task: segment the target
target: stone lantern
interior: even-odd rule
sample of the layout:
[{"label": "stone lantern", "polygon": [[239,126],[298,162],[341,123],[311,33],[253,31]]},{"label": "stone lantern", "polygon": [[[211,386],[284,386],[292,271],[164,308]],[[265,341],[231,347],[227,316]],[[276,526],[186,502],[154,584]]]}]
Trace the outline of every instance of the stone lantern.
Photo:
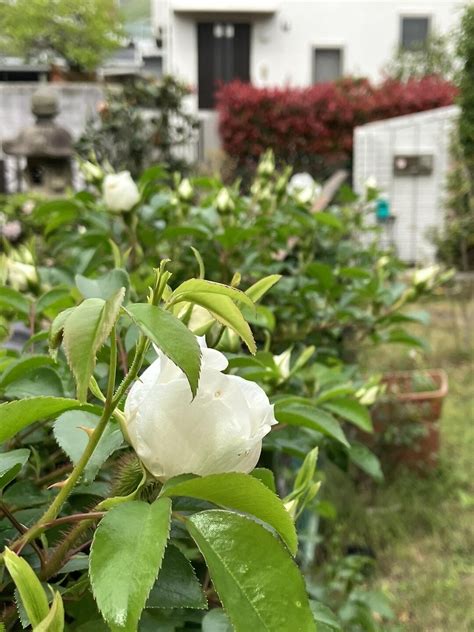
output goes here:
[{"label": "stone lantern", "polygon": [[58,98],[55,91],[46,86],[40,88],[33,94],[31,102],[31,110],[36,118],[35,124],[22,130],[16,138],[2,143],[5,154],[21,158],[26,158],[26,167],[23,173],[28,191],[48,196],[61,196],[72,183],[71,157],[73,153],[72,138],[69,132],[53,122],[59,110]]}]

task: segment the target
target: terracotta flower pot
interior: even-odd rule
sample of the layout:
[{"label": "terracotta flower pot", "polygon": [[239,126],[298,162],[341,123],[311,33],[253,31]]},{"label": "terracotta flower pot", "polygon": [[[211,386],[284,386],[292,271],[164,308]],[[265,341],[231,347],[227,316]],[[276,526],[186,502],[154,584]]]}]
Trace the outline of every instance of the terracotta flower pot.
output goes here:
[{"label": "terracotta flower pot", "polygon": [[[419,471],[436,468],[440,446],[439,431],[439,419],[441,415],[443,401],[448,392],[448,379],[444,370],[437,370],[392,372],[385,375],[381,381],[387,385],[385,395],[371,408],[374,431],[370,441],[380,457],[388,457],[393,464],[404,464]],[[423,390],[423,383],[417,383],[420,379],[433,388]]]}]

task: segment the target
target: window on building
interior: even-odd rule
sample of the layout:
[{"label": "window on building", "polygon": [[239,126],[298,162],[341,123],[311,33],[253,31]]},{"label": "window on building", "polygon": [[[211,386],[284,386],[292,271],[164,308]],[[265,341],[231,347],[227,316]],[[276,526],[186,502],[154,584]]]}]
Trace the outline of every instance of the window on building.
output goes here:
[{"label": "window on building", "polygon": [[338,79],[342,74],[342,50],[339,48],[314,48],[314,83],[321,83]]},{"label": "window on building", "polygon": [[429,17],[403,17],[401,21],[401,47],[406,50],[413,50],[421,48],[427,40],[429,35]]}]

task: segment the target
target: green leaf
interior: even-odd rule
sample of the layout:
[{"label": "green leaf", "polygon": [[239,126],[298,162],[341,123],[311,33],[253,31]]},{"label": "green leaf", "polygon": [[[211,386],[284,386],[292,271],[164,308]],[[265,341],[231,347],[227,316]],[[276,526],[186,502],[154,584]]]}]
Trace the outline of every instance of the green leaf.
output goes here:
[{"label": "green leaf", "polygon": [[290,630],[294,632],[315,632],[316,628],[310,608],[302,575],[289,554],[269,531],[249,518],[230,512],[219,510],[212,510],[195,514],[188,519],[187,528],[205,558],[214,586],[236,632]]},{"label": "green leaf", "polygon": [[328,212],[320,211],[313,215],[315,221],[327,226],[341,230],[345,227],[344,226],[340,219]]},{"label": "green leaf", "polygon": [[348,450],[348,455],[350,460],[377,481],[381,482],[384,478],[380,462],[376,455],[371,452],[365,445],[358,443],[353,443]]},{"label": "green leaf", "polygon": [[282,275],[274,274],[265,277],[261,279],[248,288],[244,293],[255,303],[261,299],[281,278]]},{"label": "green leaf", "polygon": [[5,287],[0,287],[0,307],[5,309],[9,309],[25,315],[29,314],[30,303],[24,295],[17,291],[11,288]]},{"label": "green leaf", "polygon": [[81,402],[85,402],[87,398],[88,386],[95,367],[97,351],[102,347],[117,319],[126,289],[121,288],[112,298],[106,301],[96,298],[86,299],[68,316],[64,324],[63,344],[67,359],[76,380],[77,388],[77,399]]},{"label": "green leaf", "polygon": [[218,608],[216,608],[209,611],[204,617],[202,621],[202,632],[235,632],[227,616],[223,610]]},{"label": "green leaf", "polygon": [[[333,613],[328,607],[321,603],[310,599],[310,606],[316,623],[328,626],[330,630],[334,630],[336,632],[342,632],[342,629],[336,617]],[[319,631],[319,625],[318,628]]]},{"label": "green leaf", "polygon": [[3,372],[0,378],[0,389],[4,389],[9,384],[23,377],[28,373],[41,367],[54,365],[55,363],[53,359],[49,356],[43,355],[36,355],[38,356],[27,357],[23,359],[20,359],[10,364],[7,369]]},{"label": "green leaf", "polygon": [[169,545],[166,549],[158,579],[150,592],[146,606],[148,608],[184,608],[203,609],[207,607],[207,600],[196,577],[192,566],[183,554],[175,546]]},{"label": "green leaf", "polygon": [[75,280],[77,287],[85,299],[92,298],[99,298],[107,300],[117,293],[122,287],[126,289],[126,293],[124,301],[126,303],[130,285],[130,280],[127,271],[119,268],[111,271],[95,279],[90,279],[80,274],[76,275]]},{"label": "green leaf", "polygon": [[282,423],[299,426],[304,426],[315,430],[338,441],[345,446],[349,448],[349,444],[337,420],[331,415],[323,410],[300,404],[290,404],[279,407],[277,402],[275,405],[275,415],[277,420]]},{"label": "green leaf", "polygon": [[210,294],[204,293],[200,294],[196,293],[189,297],[190,301],[203,307],[208,310],[217,321],[233,330],[245,343],[252,354],[256,354],[256,347],[252,332],[242,313],[230,297],[217,294]]},{"label": "green leaf", "polygon": [[30,449],[18,449],[0,454],[0,491],[10,482],[14,479],[28,460],[30,453]]},{"label": "green leaf", "polygon": [[311,346],[305,348],[298,357],[290,371],[290,376],[296,373],[306,365],[314,353],[315,351],[315,347],[311,345]]},{"label": "green leaf", "polygon": [[[99,416],[83,411],[69,411],[60,415],[54,423],[53,430],[56,441],[73,463],[77,464],[83,453],[88,442],[88,436],[82,428],[95,429],[99,420]],[[122,445],[123,439],[122,433],[117,423],[109,421],[101,438],[86,466],[83,476],[83,483],[88,484],[93,482],[100,468],[110,455]]]},{"label": "green leaf", "polygon": [[201,499],[217,505],[252,515],[273,527],[287,545],[292,554],[296,554],[297,546],[297,537],[293,521],[280,499],[261,482],[248,474],[238,473],[212,474],[201,478],[196,477],[186,481],[173,483],[173,479],[167,482],[160,495],[171,497],[182,496]]},{"label": "green leaf", "polygon": [[427,348],[426,340],[420,337],[410,334],[406,331],[402,329],[395,329],[390,331],[383,337],[383,341],[387,343],[393,343],[402,344],[423,349]]},{"label": "green leaf", "polygon": [[332,267],[327,264],[322,263],[318,262],[313,262],[307,266],[306,270],[306,274],[313,278],[317,279],[320,286],[325,290],[329,290],[335,283],[335,279]]},{"label": "green leaf", "polygon": [[18,432],[32,423],[54,417],[63,412],[73,409],[94,410],[94,407],[87,405],[81,405],[81,403],[74,399],[50,397],[36,397],[32,398],[0,404],[0,443],[15,436]]},{"label": "green leaf", "polygon": [[252,353],[256,354],[256,347],[251,330],[242,313],[235,303],[240,302],[255,310],[254,303],[247,295],[236,288],[200,279],[189,279],[174,290],[168,300],[169,304],[173,305],[185,301],[197,304],[208,310],[217,321],[236,332],[242,339]]},{"label": "green leaf", "polygon": [[318,396],[315,403],[318,405],[326,402],[346,395],[353,394],[354,390],[353,386],[349,384],[339,384],[335,385],[330,385],[322,391]]},{"label": "green leaf", "polygon": [[37,369],[33,372],[29,373],[23,377],[16,380],[5,388],[5,396],[9,399],[18,399],[43,396],[64,397],[64,388],[61,380],[57,372],[51,368],[46,367]]},{"label": "green leaf", "polygon": [[261,482],[267,487],[274,493],[276,494],[276,487],[274,474],[271,470],[264,468],[256,468],[249,474],[253,477],[257,479]]},{"label": "green leaf", "polygon": [[56,355],[56,349],[60,346],[63,336],[63,332],[66,321],[70,315],[74,312],[75,308],[71,307],[64,310],[57,315],[53,321],[50,328],[49,336],[48,340],[50,353],[54,356]]},{"label": "green leaf", "polygon": [[53,288],[42,295],[38,300],[35,306],[36,314],[41,314],[47,310],[54,308],[58,311],[60,309],[65,309],[74,305],[74,301],[71,295],[69,288],[65,287],[65,288],[60,287],[58,288]]},{"label": "green leaf", "polygon": [[49,608],[47,597],[41,583],[28,563],[9,549],[5,548],[4,557],[5,564],[19,592],[23,606],[25,610],[29,620],[33,627],[38,625],[48,616]]},{"label": "green leaf", "polygon": [[307,454],[302,465],[299,469],[294,482],[293,490],[284,500],[285,505],[296,519],[313,499],[319,490],[320,482],[315,481],[316,467],[318,455],[318,448],[316,447]]},{"label": "green leaf", "polygon": [[127,310],[136,324],[149,339],[157,345],[164,354],[184,372],[189,382],[193,397],[196,395],[199,380],[201,352],[197,339],[183,323],[171,313],[153,305],[140,303],[128,306]]},{"label": "green leaf", "polygon": [[33,628],[33,632],[63,632],[64,628],[64,608],[62,598],[59,592],[56,590],[49,613],[47,616],[40,624]]},{"label": "green leaf", "polygon": [[219,283],[214,282],[203,279],[198,279],[194,278],[184,282],[173,291],[169,300],[170,304],[175,304],[184,301],[196,302],[192,297],[196,294],[206,294],[222,296],[226,296],[235,302],[241,302],[245,304],[250,308],[254,308],[254,301],[248,295],[237,288]]},{"label": "green leaf", "polygon": [[90,576],[93,593],[99,609],[105,620],[113,629],[128,632],[136,632],[140,616],[160,569],[169,533],[171,513],[171,503],[169,499],[162,498],[151,504],[139,501],[134,501],[118,505],[109,511],[100,523],[95,533],[90,556]]},{"label": "green leaf", "polygon": [[372,432],[373,428],[371,418],[368,409],[356,400],[343,398],[345,399],[335,399],[325,403],[324,408],[350,422],[366,432]]}]

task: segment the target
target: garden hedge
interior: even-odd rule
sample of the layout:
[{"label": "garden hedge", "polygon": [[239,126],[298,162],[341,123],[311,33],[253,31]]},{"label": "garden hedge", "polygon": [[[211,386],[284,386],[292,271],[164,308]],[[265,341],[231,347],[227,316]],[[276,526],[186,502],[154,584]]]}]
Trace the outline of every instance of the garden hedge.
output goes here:
[{"label": "garden hedge", "polygon": [[272,148],[277,158],[294,165],[296,169],[307,169],[318,175],[323,161],[329,172],[335,165],[348,164],[351,158],[354,127],[368,122],[435,108],[452,104],[457,91],[454,85],[437,77],[426,77],[420,80],[411,80],[404,83],[389,78],[376,87],[366,79],[345,78],[339,81],[320,84],[305,88],[260,88],[237,81],[222,86],[217,93],[217,105],[220,122],[220,132],[225,151],[241,166],[252,166],[265,149]]}]

